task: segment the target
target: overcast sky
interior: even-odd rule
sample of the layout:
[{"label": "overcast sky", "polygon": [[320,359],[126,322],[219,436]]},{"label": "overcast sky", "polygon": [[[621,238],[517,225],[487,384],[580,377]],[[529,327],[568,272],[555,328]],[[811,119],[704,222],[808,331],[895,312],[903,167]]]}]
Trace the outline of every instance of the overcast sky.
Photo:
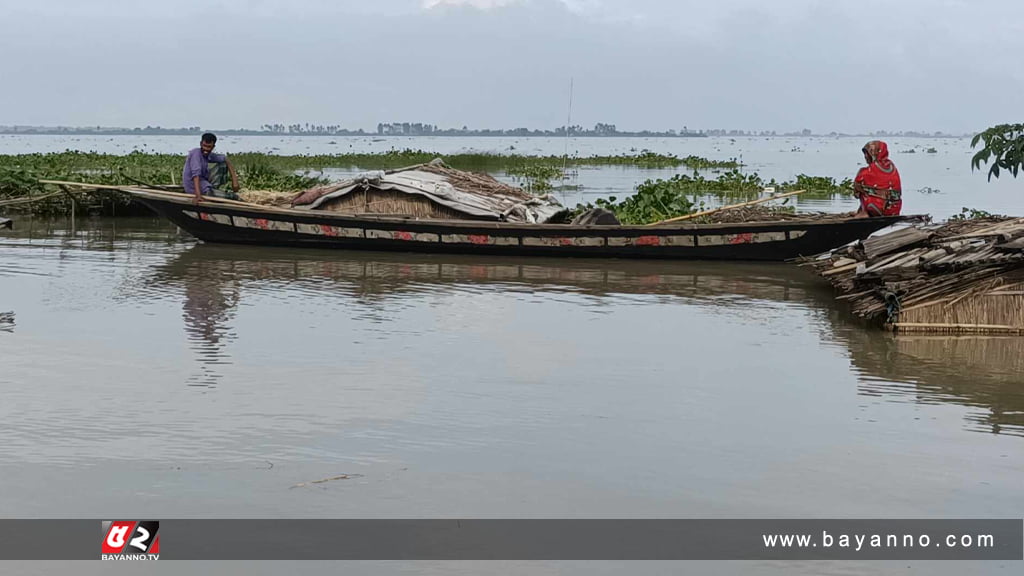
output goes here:
[{"label": "overcast sky", "polygon": [[674,128],[837,131],[918,130],[970,133],[999,122],[1019,122],[1024,83],[1024,2],[1009,0],[389,0],[366,1],[328,0],[181,0],[154,2],[119,0],[0,0],[0,124],[255,128],[264,123],[313,123],[372,129],[380,122],[425,122],[445,127],[502,128],[553,128],[567,121],[569,78],[574,80],[572,122],[586,126],[605,121],[626,130]]}]

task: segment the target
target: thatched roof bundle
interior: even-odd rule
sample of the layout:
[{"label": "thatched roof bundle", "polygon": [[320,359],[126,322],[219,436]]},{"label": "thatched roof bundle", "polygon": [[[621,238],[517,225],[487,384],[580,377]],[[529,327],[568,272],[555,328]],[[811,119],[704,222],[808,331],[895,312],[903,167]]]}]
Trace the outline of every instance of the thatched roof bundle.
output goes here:
[{"label": "thatched roof bundle", "polygon": [[985,332],[1010,332],[1024,334],[1024,218],[990,218],[968,221],[953,221],[939,225],[909,227],[840,248],[806,262],[842,293],[838,298],[849,302],[854,313],[869,320],[879,321],[894,329],[910,331]]},{"label": "thatched roof bundle", "polygon": [[[486,174],[468,172],[452,169],[438,159],[430,163],[399,170],[368,172],[351,179],[307,190],[294,197],[291,203],[294,207],[313,210],[331,207],[357,212],[361,207],[368,212],[385,213],[394,208],[412,212],[413,216],[538,223],[547,221],[565,208],[550,195],[538,196],[500,182]],[[386,204],[384,211],[379,204]]]}]

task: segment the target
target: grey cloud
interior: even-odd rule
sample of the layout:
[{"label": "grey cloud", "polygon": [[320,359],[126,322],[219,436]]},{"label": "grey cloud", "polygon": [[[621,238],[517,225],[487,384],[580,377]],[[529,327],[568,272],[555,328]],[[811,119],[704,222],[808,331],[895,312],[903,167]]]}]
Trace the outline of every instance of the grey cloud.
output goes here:
[{"label": "grey cloud", "polygon": [[567,83],[574,78],[574,123],[612,122],[624,128],[717,127],[788,130],[802,128],[848,131],[918,129],[964,132],[1007,120],[1024,81],[1021,71],[1007,68],[1024,43],[1019,34],[1024,7],[1014,2],[894,2],[753,2],[624,2],[532,0],[486,10],[450,5],[424,11],[422,2],[245,2],[229,0],[132,3],[105,0],[86,3],[10,3],[2,9],[13,16],[0,37],[0,81],[15,88],[0,92],[0,124],[53,124],[255,126],[263,122],[316,122],[370,128],[380,121],[423,121],[447,126],[504,127],[552,127],[565,122]]}]

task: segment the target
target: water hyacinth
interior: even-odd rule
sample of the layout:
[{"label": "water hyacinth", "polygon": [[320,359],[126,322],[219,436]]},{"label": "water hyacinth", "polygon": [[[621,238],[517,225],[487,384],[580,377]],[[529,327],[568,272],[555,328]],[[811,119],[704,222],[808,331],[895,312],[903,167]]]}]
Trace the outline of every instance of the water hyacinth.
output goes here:
[{"label": "water hyacinth", "polygon": [[851,187],[851,181],[847,178],[837,184],[835,178],[799,175],[792,181],[780,182],[773,180],[765,181],[756,173],[746,174],[736,170],[730,170],[710,180],[696,171],[692,175],[680,174],[668,179],[648,180],[637,186],[635,193],[621,201],[614,197],[576,206],[574,213],[579,214],[596,206],[612,211],[621,222],[629,224],[647,224],[700,211],[705,208],[704,198],[714,198],[723,203],[739,202],[755,198],[767,189],[782,192],[788,190],[807,190],[803,195],[808,197],[831,198],[846,192]]},{"label": "water hyacinth", "polygon": [[[688,168],[693,174],[680,174],[668,180],[648,180],[637,187],[637,198],[620,203],[601,201],[630,221],[642,222],[648,219],[678,215],[700,205],[699,195],[713,194],[724,199],[745,198],[767,186],[781,186],[773,181],[765,182],[755,173],[744,173],[738,160],[715,160],[694,156],[681,157],[644,150],[627,154],[582,157],[540,156],[486,153],[466,153],[441,156],[433,152],[406,149],[375,153],[282,156],[263,153],[244,152],[229,154],[246,189],[279,192],[302,190],[328,182],[322,173],[325,169],[374,170],[396,169],[429,162],[440,156],[451,167],[462,170],[505,174],[532,193],[547,193],[553,189],[553,181],[566,179],[566,169],[587,166],[619,166],[645,169]],[[180,185],[183,155],[149,153],[137,151],[122,155],[67,150],[59,153],[8,155],[0,156],[0,200],[39,195],[46,192],[39,179],[81,181],[106,185]],[[79,211],[101,214],[131,214],[129,199],[115,192],[92,195],[80,195],[75,206]],[[848,183],[835,184],[834,179],[801,175],[793,182],[784,185],[810,189],[809,195],[833,195]],[[37,213],[59,214],[71,211],[71,197],[65,195],[21,206]],[[701,171],[723,171],[713,178],[706,177]]]}]

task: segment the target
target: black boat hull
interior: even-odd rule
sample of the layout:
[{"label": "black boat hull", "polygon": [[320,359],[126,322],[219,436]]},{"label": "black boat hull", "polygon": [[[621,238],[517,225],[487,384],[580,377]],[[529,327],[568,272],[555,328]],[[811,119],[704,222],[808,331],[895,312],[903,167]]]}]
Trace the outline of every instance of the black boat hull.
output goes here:
[{"label": "black boat hull", "polygon": [[390,217],[363,217],[305,210],[268,208],[240,203],[208,201],[195,205],[187,195],[128,189],[135,198],[197,238],[206,242],[338,249],[559,257],[649,258],[656,259],[780,261],[817,254],[854,241],[907,218],[897,217],[812,221],[787,221],[729,224],[681,224],[657,226],[575,226],[476,221],[415,220]]}]

